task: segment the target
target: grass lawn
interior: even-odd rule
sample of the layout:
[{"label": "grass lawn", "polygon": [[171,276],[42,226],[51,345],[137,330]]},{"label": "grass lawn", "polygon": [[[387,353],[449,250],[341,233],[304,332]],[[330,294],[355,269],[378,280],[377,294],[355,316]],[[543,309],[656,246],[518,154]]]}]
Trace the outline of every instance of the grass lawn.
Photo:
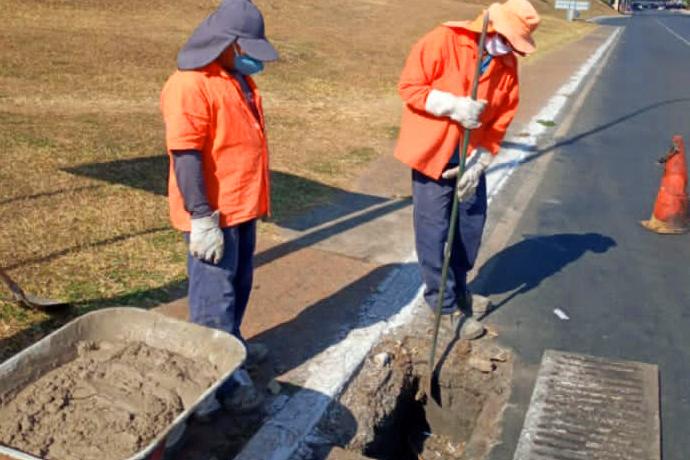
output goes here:
[{"label": "grass lawn", "polygon": [[[69,315],[55,318],[14,305],[6,291],[0,289],[0,362],[73,316],[103,306],[125,304],[149,307],[176,296],[185,277],[185,246],[179,234],[169,228],[166,203],[167,161],[164,155],[163,126],[158,110],[158,94],[167,76],[174,70],[176,52],[193,29],[218,3],[211,0],[167,0],[96,2],[89,0],[2,0],[3,26],[0,30],[0,209],[0,264],[30,293],[70,300],[77,306]],[[389,151],[397,132],[400,103],[395,89],[398,75],[411,43],[442,20],[468,18],[479,12],[483,5],[450,0],[423,1],[411,0],[255,0],[266,16],[267,33],[281,53],[281,61],[270,65],[257,80],[265,98],[272,168],[275,172],[273,196],[276,221],[330,199],[327,190],[346,188],[371,159]],[[551,2],[535,1],[545,20],[537,36],[541,49],[534,59],[592,29],[590,24],[564,22],[565,13],[552,11]],[[261,236],[276,238],[269,221],[260,226]],[[612,13],[604,4],[594,3],[591,15]]]}]

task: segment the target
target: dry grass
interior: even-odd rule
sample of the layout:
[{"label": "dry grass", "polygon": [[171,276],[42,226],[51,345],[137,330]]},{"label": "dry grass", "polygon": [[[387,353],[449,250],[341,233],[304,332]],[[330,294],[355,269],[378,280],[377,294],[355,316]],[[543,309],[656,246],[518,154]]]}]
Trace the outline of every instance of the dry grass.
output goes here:
[{"label": "dry grass", "polygon": [[[190,32],[217,2],[209,0],[166,0],[99,2],[88,0],[0,0],[3,17],[0,63],[0,214],[0,262],[29,292],[71,300],[79,306],[73,314],[117,303],[145,306],[164,301],[180,288],[185,275],[185,248],[179,236],[168,227],[165,193],[167,171],[163,153],[163,130],[157,107],[160,87],[174,67],[175,54]],[[282,172],[273,194],[278,219],[328,200],[327,186],[347,188],[350,181],[371,159],[389,150],[396,133],[400,106],[394,86],[408,48],[420,35],[441,21],[474,15],[482,7],[453,0],[422,2],[413,0],[256,0],[266,15],[268,32],[283,56],[257,79],[265,95],[273,169]],[[0,361],[68,319],[47,317],[0,299]],[[565,26],[545,2],[537,6],[547,17],[538,37],[547,51],[585,32],[590,26],[581,23]]]}]

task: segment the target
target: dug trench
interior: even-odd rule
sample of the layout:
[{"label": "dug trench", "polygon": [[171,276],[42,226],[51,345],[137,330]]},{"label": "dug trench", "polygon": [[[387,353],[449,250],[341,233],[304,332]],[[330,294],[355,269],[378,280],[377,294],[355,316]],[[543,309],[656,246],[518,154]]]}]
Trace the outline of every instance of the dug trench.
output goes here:
[{"label": "dug trench", "polygon": [[429,336],[418,331],[400,330],[385,338],[371,351],[357,375],[320,423],[301,451],[302,458],[337,460],[374,459],[387,460],[479,460],[486,457],[500,435],[502,414],[509,398],[513,366],[513,357],[511,352],[497,344],[495,334],[490,330],[483,338],[471,342],[458,339],[456,331],[445,328],[441,333],[442,355],[437,363],[439,400],[444,418],[439,419],[438,412],[432,410],[427,388]]}]

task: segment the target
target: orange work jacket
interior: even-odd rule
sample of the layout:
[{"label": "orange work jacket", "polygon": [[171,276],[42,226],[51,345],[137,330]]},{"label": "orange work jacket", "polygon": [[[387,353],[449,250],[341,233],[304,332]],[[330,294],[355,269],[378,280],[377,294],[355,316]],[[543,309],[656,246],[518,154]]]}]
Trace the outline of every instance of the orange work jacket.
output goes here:
[{"label": "orange work jacket", "polygon": [[[176,71],[167,81],[162,90],[160,104],[166,128],[166,143],[168,154],[175,150],[201,150],[205,183],[210,206],[220,212],[220,227],[233,226],[263,216],[269,212],[269,175],[268,154],[262,105],[255,83],[250,78],[246,78],[252,90],[259,116],[258,120],[246,101],[240,84],[218,64],[214,62],[198,70]],[[190,215],[185,208],[182,195],[177,185],[171,157],[168,191],[171,225],[182,231],[190,231]]]},{"label": "orange work jacket", "polygon": [[[433,30],[415,44],[408,57],[399,81],[399,92],[404,102],[400,131],[395,153],[396,157],[405,164],[431,178],[438,179],[449,161],[457,145],[461,143],[464,129],[461,125],[447,117],[437,117],[425,112],[426,97],[433,88],[460,96],[470,96],[478,55],[478,34],[462,28],[443,25]],[[494,154],[498,153],[503,137],[517,110],[519,97],[518,90],[517,60],[514,53],[494,58],[480,78],[477,98],[487,100],[487,105],[480,118],[482,126],[472,131],[469,146],[469,152],[480,146]]]}]

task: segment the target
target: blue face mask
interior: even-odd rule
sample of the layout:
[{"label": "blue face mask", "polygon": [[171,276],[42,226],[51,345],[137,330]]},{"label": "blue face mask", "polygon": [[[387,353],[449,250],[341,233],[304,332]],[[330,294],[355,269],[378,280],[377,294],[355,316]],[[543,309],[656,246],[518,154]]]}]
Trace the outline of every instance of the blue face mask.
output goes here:
[{"label": "blue face mask", "polygon": [[262,71],[264,67],[263,62],[246,55],[240,55],[236,54],[234,58],[234,69],[238,72],[244,75],[251,75]]}]

